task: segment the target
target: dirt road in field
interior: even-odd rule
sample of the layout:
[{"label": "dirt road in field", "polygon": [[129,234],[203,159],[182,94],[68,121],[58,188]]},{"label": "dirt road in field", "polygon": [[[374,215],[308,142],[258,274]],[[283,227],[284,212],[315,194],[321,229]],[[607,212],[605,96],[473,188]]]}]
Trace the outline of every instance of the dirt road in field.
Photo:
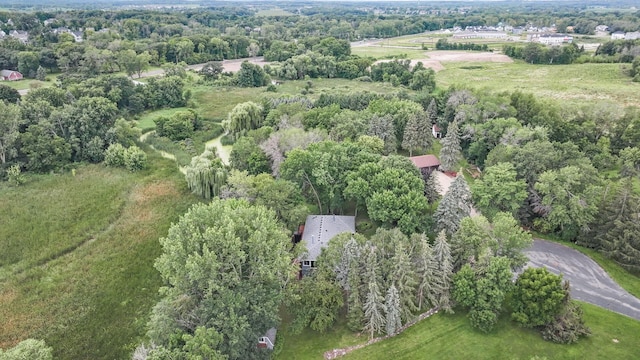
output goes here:
[{"label": "dirt road in field", "polygon": [[550,272],[563,275],[563,278],[570,281],[571,289],[571,296],[575,299],[587,302],[629,317],[640,320],[640,300],[627,292],[621,287],[593,260],[578,251],[560,244],[539,239],[535,239],[533,245],[523,253],[529,258],[528,267],[546,267]]},{"label": "dirt road in field", "polygon": [[[424,53],[425,58],[415,59],[411,59],[411,66],[415,66],[418,62],[422,62],[425,67],[430,68],[437,72],[446,69],[442,62],[484,62],[507,63],[513,62],[513,60],[507,56],[502,54],[498,54],[491,52],[452,51],[428,51]],[[393,61],[391,60],[380,60],[375,63]]]}]

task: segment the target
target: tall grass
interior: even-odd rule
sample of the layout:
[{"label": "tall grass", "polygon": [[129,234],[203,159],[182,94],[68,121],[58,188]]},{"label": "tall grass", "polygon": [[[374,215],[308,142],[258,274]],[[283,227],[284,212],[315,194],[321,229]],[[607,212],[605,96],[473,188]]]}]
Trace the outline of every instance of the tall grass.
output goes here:
[{"label": "tall grass", "polygon": [[[55,359],[127,359],[144,334],[151,308],[158,299],[159,276],[152,263],[160,252],[158,240],[188,207],[197,200],[189,194],[183,179],[172,162],[149,152],[149,169],[136,174],[95,165],[79,167],[75,176],[67,174],[36,177],[19,188],[0,187],[0,216],[1,222],[0,248],[5,249],[8,243],[16,243],[10,253],[0,252],[4,262],[0,267],[0,347],[7,348],[28,337],[43,339],[53,348]],[[20,253],[26,256],[16,262]]]}]

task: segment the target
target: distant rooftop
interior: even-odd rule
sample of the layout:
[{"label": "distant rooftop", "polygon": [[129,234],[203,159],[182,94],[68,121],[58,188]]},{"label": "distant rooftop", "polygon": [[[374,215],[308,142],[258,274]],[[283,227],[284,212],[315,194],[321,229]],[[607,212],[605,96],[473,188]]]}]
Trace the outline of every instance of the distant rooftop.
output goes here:
[{"label": "distant rooftop", "polygon": [[302,240],[305,241],[308,253],[304,260],[315,261],[321,252],[322,248],[326,247],[331,239],[339,234],[346,232],[351,233],[355,233],[355,216],[327,215],[309,215],[306,220]]},{"label": "distant rooftop", "polygon": [[424,155],[420,156],[416,156],[412,157],[409,158],[415,166],[421,169],[421,168],[425,168],[434,167],[440,166],[441,163],[435,155]]}]

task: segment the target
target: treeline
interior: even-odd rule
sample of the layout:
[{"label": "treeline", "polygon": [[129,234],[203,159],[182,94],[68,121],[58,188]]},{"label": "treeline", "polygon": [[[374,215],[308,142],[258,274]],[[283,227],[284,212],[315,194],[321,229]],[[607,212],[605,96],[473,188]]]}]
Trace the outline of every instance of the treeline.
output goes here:
[{"label": "treeline", "polygon": [[551,65],[556,64],[570,64],[576,61],[584,52],[584,48],[578,47],[575,43],[559,46],[553,46],[549,47],[539,43],[530,42],[526,46],[510,45],[503,45],[503,53],[511,58],[524,60],[526,62],[532,64],[547,64]]},{"label": "treeline", "polygon": [[439,39],[436,43],[436,50],[460,50],[483,51],[489,51],[488,44],[462,43],[450,43],[445,39]]},{"label": "treeline", "polygon": [[640,56],[640,40],[615,40],[613,41],[608,41],[600,45],[595,52],[596,57],[599,57],[604,62],[624,62],[631,63]]},{"label": "treeline", "polygon": [[[187,101],[183,88],[183,81],[178,77],[168,77],[152,80],[146,85],[134,85],[131,80],[123,76],[104,76],[59,88],[42,88],[33,90],[21,98],[15,91],[3,85],[0,118],[0,176],[3,178],[20,175],[21,170],[41,173],[60,170],[75,162],[102,162],[105,158],[105,152],[110,145],[119,144],[126,149],[135,145],[140,133],[133,123],[123,119],[148,109],[185,106]],[[115,160],[114,165],[125,165],[119,160]]]}]

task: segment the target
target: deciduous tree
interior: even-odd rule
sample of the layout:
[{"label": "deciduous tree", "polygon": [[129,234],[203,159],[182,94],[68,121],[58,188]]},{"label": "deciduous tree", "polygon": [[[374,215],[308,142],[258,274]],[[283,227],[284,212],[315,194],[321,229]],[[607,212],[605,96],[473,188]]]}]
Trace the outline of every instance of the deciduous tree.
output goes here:
[{"label": "deciduous tree", "polygon": [[209,203],[195,205],[170,228],[168,235],[160,240],[164,253],[154,262],[165,285],[162,289],[163,298],[154,309],[149,326],[149,336],[152,341],[171,350],[181,347],[181,342],[171,340],[187,335],[194,335],[199,327],[211,329],[224,336],[214,349],[231,359],[263,358],[255,341],[278,322],[278,310],[284,295],[283,289],[296,273],[289,254],[290,241],[286,231],[276,219],[274,212],[261,206],[253,206],[243,200],[215,200]]}]

